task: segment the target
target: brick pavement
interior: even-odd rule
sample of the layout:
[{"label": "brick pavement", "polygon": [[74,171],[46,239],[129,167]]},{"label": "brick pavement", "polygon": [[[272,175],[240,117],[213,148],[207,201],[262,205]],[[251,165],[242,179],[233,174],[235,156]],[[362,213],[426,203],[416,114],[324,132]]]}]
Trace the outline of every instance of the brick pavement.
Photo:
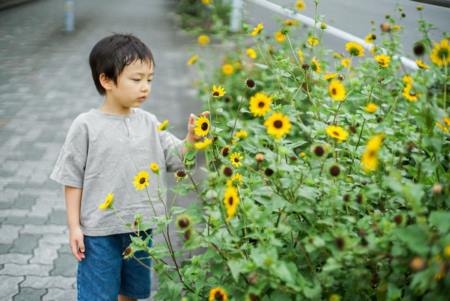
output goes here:
[{"label": "brick pavement", "polygon": [[150,101],[144,104],[144,108],[155,113],[161,119],[169,118],[178,137],[185,136],[185,126],[189,112],[198,112],[201,105],[195,98],[196,92],[191,87],[192,75],[185,64],[195,40],[177,29],[169,14],[174,1],[162,0],[137,0],[130,2],[116,0],[100,1],[76,0],[76,32],[65,34],[63,19],[63,1],[53,0],[42,0],[29,2],[0,12],[0,118],[0,300],[75,300],[76,262],[69,251],[64,201],[62,187],[48,179],[69,125],[76,115],[100,104],[101,98],[97,93],[91,80],[87,58],[91,48],[98,39],[113,32],[129,32],[137,35],[150,45],[156,60],[157,67]]}]

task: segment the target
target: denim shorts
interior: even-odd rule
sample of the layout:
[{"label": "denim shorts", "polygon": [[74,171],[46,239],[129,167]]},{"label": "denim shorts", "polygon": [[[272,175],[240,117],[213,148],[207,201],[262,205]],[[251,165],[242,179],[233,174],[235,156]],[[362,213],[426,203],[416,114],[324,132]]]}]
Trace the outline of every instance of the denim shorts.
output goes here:
[{"label": "denim shorts", "polygon": [[[137,236],[133,233],[126,233],[104,236],[84,236],[85,252],[85,258],[78,263],[77,276],[77,289],[78,301],[117,301],[119,294],[132,298],[139,299],[144,299],[150,297],[151,285],[151,271],[133,258],[127,259],[123,259],[123,253],[130,243],[130,236]],[[151,261],[148,254],[143,251],[139,251],[134,254],[144,265],[151,266]],[[145,239],[146,235],[142,230],[140,236]],[[151,229],[146,231],[147,235],[151,235]],[[149,246],[152,247],[152,240],[149,240]]]}]

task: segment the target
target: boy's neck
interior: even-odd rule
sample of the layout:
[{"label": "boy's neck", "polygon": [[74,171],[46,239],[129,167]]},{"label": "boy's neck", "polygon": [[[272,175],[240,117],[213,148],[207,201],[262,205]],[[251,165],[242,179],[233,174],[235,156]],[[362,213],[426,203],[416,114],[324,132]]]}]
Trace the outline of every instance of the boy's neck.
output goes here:
[{"label": "boy's neck", "polygon": [[106,97],[103,103],[99,108],[100,111],[113,114],[120,115],[129,115],[131,111],[131,107],[125,107],[121,105],[117,102],[112,100],[107,97]]}]

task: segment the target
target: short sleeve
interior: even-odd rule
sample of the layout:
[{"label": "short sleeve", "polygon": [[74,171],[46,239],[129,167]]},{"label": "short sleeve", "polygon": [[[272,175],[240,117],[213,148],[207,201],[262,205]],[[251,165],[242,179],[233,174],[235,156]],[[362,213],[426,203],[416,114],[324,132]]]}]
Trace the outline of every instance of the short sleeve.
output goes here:
[{"label": "short sleeve", "polygon": [[[164,154],[166,163],[167,171],[174,172],[184,167],[182,157],[182,149],[184,144],[184,140],[181,140],[171,133],[165,130],[159,132],[160,139]],[[156,119],[157,127],[158,128],[160,124]]]},{"label": "short sleeve", "polygon": [[73,122],[68,132],[66,139],[57,159],[56,163],[50,177],[53,180],[64,185],[79,188],[83,188],[84,173],[86,164],[88,149],[88,133],[86,124],[82,121],[83,117],[79,116]]}]

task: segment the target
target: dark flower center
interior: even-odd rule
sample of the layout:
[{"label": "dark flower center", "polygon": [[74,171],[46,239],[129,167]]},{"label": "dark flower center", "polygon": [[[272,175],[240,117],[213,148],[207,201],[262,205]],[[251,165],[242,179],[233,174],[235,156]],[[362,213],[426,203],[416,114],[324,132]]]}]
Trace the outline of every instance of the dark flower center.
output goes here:
[{"label": "dark flower center", "polygon": [[219,92],[218,91],[214,91],[216,92],[213,92],[213,96],[219,96]]},{"label": "dark flower center", "polygon": [[230,206],[233,205],[234,201],[233,197],[229,197],[228,199],[228,203]]},{"label": "dark flower center", "polygon": [[275,128],[279,129],[283,127],[283,122],[280,120],[276,120],[273,124]]},{"label": "dark flower center", "polygon": [[144,178],[140,178],[139,182],[140,184],[144,184],[146,181],[146,179]]},{"label": "dark flower center", "polygon": [[353,47],[353,48],[350,49],[350,54],[354,56],[358,56],[359,55],[359,51],[358,49]]},{"label": "dark flower center", "polygon": [[201,128],[204,132],[205,131],[208,129],[208,124],[209,123],[205,122],[201,124]]},{"label": "dark flower center", "polygon": [[442,48],[440,49],[439,49],[438,53],[438,57],[442,59],[447,59],[448,57],[448,49],[446,48]]},{"label": "dark flower center", "polygon": [[234,160],[235,163],[238,163],[239,162],[239,158],[237,157],[235,157]]},{"label": "dark flower center", "polygon": [[223,301],[224,299],[224,297],[221,292],[216,292],[214,298],[215,300],[219,301]]},{"label": "dark flower center", "polygon": [[332,92],[333,95],[336,95],[337,93],[336,88],[332,88],[331,92]]},{"label": "dark flower center", "polygon": [[259,109],[260,108],[263,108],[265,105],[266,104],[262,101],[261,100],[258,104]]},{"label": "dark flower center", "polygon": [[371,158],[375,157],[376,155],[376,151],[374,150],[370,150],[368,153],[368,157]]},{"label": "dark flower center", "polygon": [[340,136],[338,132],[337,131],[333,131],[332,134],[335,136],[339,137]]}]

